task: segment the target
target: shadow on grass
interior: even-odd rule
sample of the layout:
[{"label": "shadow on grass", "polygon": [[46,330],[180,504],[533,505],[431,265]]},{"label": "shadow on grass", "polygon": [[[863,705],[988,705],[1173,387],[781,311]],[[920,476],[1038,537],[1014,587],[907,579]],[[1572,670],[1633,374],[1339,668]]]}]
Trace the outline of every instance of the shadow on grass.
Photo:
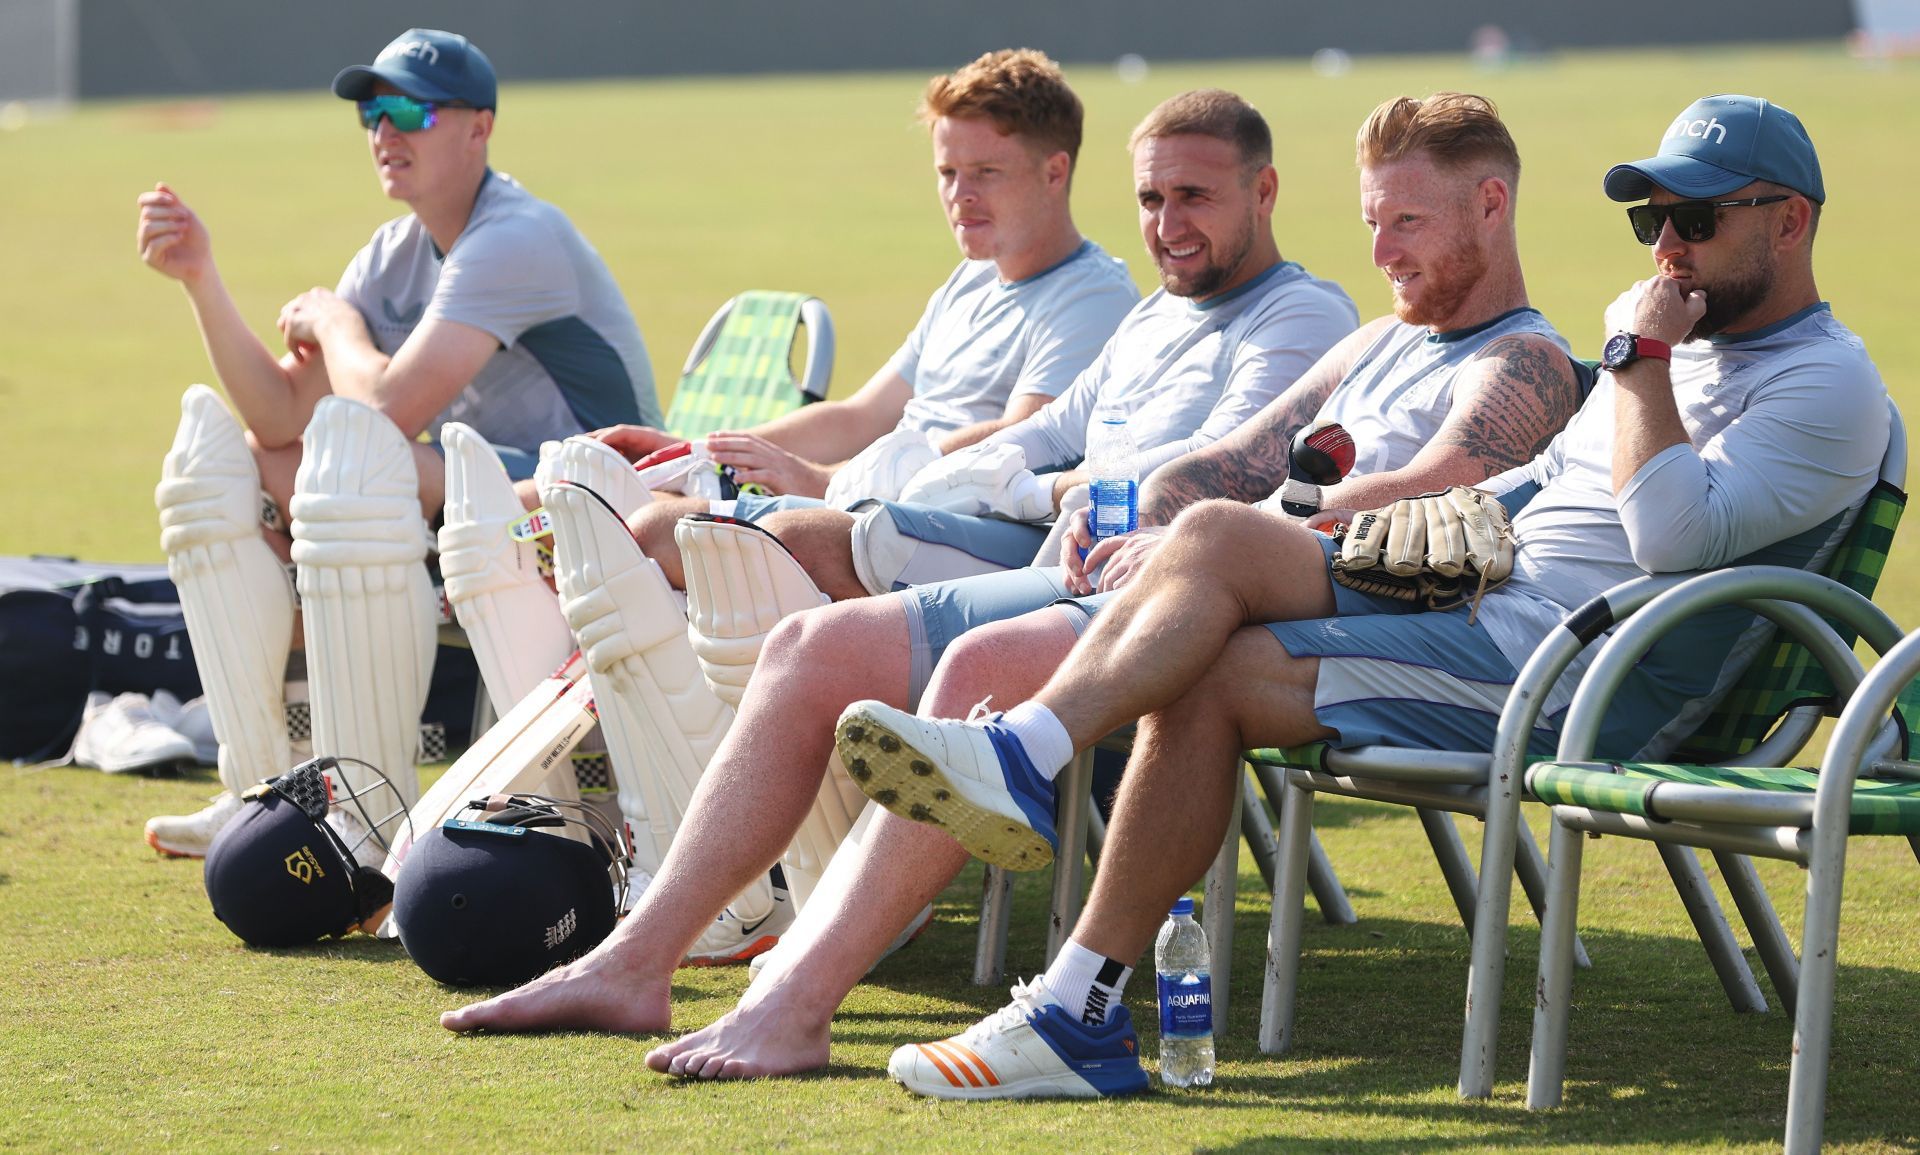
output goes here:
[{"label": "shadow on grass", "polygon": [[[1523,1107],[1539,931],[1518,921],[1511,931],[1494,1099],[1463,1102],[1455,1092],[1470,942],[1457,922],[1372,917],[1350,926],[1327,926],[1311,914],[1306,921],[1292,1050],[1283,1056],[1262,1055],[1257,1040],[1268,911],[1254,881],[1237,912],[1228,1029],[1217,1043],[1221,1071],[1213,1091],[1151,1095],[1141,1102],[1206,1111],[1271,1113],[1276,1121],[1271,1137],[1219,1150],[1264,1149],[1303,1132],[1286,1121],[1306,1115],[1343,1119],[1314,1126],[1321,1147],[1327,1127],[1392,1119],[1432,1125],[1419,1142],[1423,1148],[1480,1147],[1496,1141],[1578,1149],[1623,1144],[1777,1144],[1783,1127],[1793,1022],[1778,1006],[1763,1016],[1733,1014],[1697,942],[1687,937],[1583,927],[1594,967],[1576,976],[1564,1107],[1533,1113]],[[906,996],[946,998],[957,1004],[948,1010],[906,1015],[843,1010],[834,1023],[835,1046],[920,1042],[956,1032],[1003,1006],[1010,981],[1040,971],[1047,898],[1045,877],[1017,881],[1007,982],[982,988],[969,983],[977,914],[978,873],[970,870],[937,903],[937,921],[915,947],[884,961],[867,982]],[[1888,1009],[1920,1006],[1920,980],[1908,969],[1842,963],[1827,1104],[1827,1140],[1917,1146],[1920,1130],[1910,1109],[1913,1056],[1920,1051],[1920,1015]],[[1129,999],[1148,1059],[1159,1051],[1150,980],[1135,976]],[[1395,1124],[1378,1142],[1342,1137],[1342,1150],[1405,1149],[1407,1126]],[[1749,951],[1749,962],[1765,984],[1764,971]]]}]

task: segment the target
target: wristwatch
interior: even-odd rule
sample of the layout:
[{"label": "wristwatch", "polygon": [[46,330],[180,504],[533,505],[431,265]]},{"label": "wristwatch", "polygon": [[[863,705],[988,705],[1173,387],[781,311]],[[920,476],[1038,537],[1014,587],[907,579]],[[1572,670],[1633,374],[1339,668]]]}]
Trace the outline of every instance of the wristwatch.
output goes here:
[{"label": "wristwatch", "polygon": [[1620,332],[1610,337],[1604,345],[1601,360],[1601,367],[1608,371],[1617,371],[1644,357],[1671,362],[1671,345],[1665,342],[1628,332]]},{"label": "wristwatch", "polygon": [[1289,477],[1284,482],[1279,492],[1280,503],[1283,512],[1292,517],[1305,518],[1319,512],[1322,507],[1322,491],[1320,486]]}]

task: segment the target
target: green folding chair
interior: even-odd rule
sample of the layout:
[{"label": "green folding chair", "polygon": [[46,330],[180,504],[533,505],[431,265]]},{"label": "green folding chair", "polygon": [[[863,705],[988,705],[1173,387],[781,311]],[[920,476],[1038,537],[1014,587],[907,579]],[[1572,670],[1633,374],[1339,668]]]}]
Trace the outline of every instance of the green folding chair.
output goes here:
[{"label": "green folding chair", "polygon": [[[1788,1151],[1816,1151],[1821,1142],[1846,838],[1855,835],[1904,835],[1920,859],[1920,747],[1911,724],[1920,722],[1920,635],[1908,637],[1868,599],[1884,563],[1905,499],[1898,482],[1905,447],[1896,415],[1887,466],[1828,577],[1762,566],[1702,575],[1658,594],[1610,639],[1588,671],[1568,711],[1557,756],[1526,771],[1527,791],[1553,808],[1548,909],[1543,929],[1527,1105],[1557,1106],[1563,1093],[1571,985],[1566,945],[1575,925],[1584,833],[1613,834],[1655,841],[1664,853],[1691,856],[1692,846],[1713,851],[1784,1004],[1796,1016],[1785,1143]],[[1755,718],[1784,703],[1800,716],[1757,743],[1751,726],[1709,730],[1696,755],[1732,751],[1739,764],[1594,762],[1589,760],[1599,716],[1631,667],[1659,637],[1698,612],[1736,602],[1774,619],[1781,634],[1723,713]],[[1782,858],[1809,867],[1802,949],[1797,960],[1746,855]],[[1817,722],[1845,703],[1819,772],[1784,766]],[[1864,678],[1852,647],[1858,636],[1883,657]]]},{"label": "green folding chair", "polygon": [[[1537,918],[1552,918],[1554,889],[1543,876],[1537,848],[1518,811],[1526,782],[1526,740],[1559,676],[1588,644],[1686,578],[1676,575],[1626,582],[1577,610],[1543,641],[1516,680],[1490,752],[1412,751],[1381,747],[1334,750],[1323,744],[1248,754],[1278,812],[1279,857],[1261,1029],[1261,1049],[1278,1053],[1289,1044],[1301,943],[1300,906],[1314,793],[1329,793],[1414,806],[1426,813],[1449,811],[1483,817],[1481,868],[1477,880],[1441,849],[1447,840],[1426,822],[1458,902],[1470,895],[1472,948],[1458,1090],[1462,1097],[1487,1097],[1492,1091],[1512,875],[1518,869]],[[1824,717],[1838,709],[1834,682],[1820,676],[1825,650],[1808,649],[1803,629],[1791,628],[1769,642],[1685,748],[1717,758],[1735,752],[1750,766],[1782,765],[1796,754]],[[1890,405],[1891,438],[1879,482],[1822,575],[1747,566],[1704,576],[1725,580],[1760,570],[1797,576],[1790,593],[1811,582],[1846,591],[1867,610],[1840,619],[1884,650],[1900,633],[1869,601],[1905,501],[1906,442],[1899,413]],[[1733,1007],[1741,1012],[1763,1012],[1767,1005],[1695,855],[1663,843],[1661,855]],[[1735,852],[1720,862],[1726,882],[1783,1002],[1793,1002],[1796,966],[1752,863]],[[1584,966],[1584,954],[1569,925],[1556,965]],[[1813,614],[1766,603],[1756,609],[1777,622]],[[1560,761],[1586,758],[1592,749],[1590,734],[1571,756],[1563,742]],[[1439,825],[1453,827],[1444,814],[1434,813]],[[1561,732],[1571,734],[1571,712]]]},{"label": "green folding chair", "polygon": [[[722,429],[741,429],[759,425],[826,396],[834,358],[833,328],[828,310],[819,298],[797,293],[749,290],[724,303],[702,330],[686,360],[665,423],[670,432],[690,439]],[[805,328],[809,345],[805,371],[796,383],[789,362],[799,329]]]}]

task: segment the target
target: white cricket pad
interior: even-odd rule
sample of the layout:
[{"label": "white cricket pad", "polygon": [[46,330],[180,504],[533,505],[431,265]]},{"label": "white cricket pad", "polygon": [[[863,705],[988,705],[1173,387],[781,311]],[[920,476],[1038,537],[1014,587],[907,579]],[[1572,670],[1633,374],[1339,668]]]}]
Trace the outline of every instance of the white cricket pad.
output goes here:
[{"label": "white cricket pad", "polygon": [[709,685],[722,700],[737,707],[769,632],[788,614],[829,603],[802,566],[771,532],[744,522],[715,520],[695,516],[683,518],[676,524],[675,537],[683,564],[687,602],[687,634]]},{"label": "white cricket pad", "polygon": [[[769,634],[784,616],[829,602],[799,563],[772,533],[748,523],[687,516],[676,525],[675,538],[682,554],[688,602],[688,635],[707,681],[717,696],[737,707]],[[843,773],[829,768],[813,806],[782,859],[796,909],[803,908],[867,800]]]},{"label": "white cricket pad", "polygon": [[[417,768],[419,727],[434,656],[437,605],[424,564],[430,536],[419,506],[419,485],[410,443],[384,415],[363,404],[335,396],[322,397],[305,432],[291,509],[294,558],[304,620],[315,754],[366,760],[384,772],[410,807],[420,795]],[[343,761],[340,772],[356,790],[364,786],[360,767]]]},{"label": "white cricket pad", "polygon": [[260,477],[240,426],[211,388],[194,384],[182,395],[182,418],[155,493],[169,573],[177,587],[219,747],[218,763],[222,785],[236,795],[260,780],[283,773],[292,766],[282,695],[295,606],[285,570],[260,533]]},{"label": "white cricket pad", "polygon": [[[580,485],[558,482],[542,488],[542,500],[554,520],[555,577],[565,615],[585,657],[622,805],[634,833],[636,865],[654,875],[684,817],[700,776],[731,723],[734,711],[708,689],[686,637],[685,620],[673,591],[656,564],[644,556],[613,507]],[[750,921],[773,911],[771,883],[763,876],[729,906]],[[643,799],[644,815],[626,809],[629,797]]]},{"label": "white cricket pad", "polygon": [[[513,540],[508,530],[525,512],[498,454],[472,428],[460,423],[449,423],[440,430],[446,465],[446,497],[438,544],[446,598],[472,649],[496,717],[504,717],[568,658],[574,646],[555,594],[540,577],[535,545]],[[579,797],[570,761],[563,758],[550,782],[528,782],[519,788],[570,799]]]},{"label": "white cricket pad", "polygon": [[548,487],[559,482],[568,482],[585,487],[604,500],[623,519],[652,501],[652,495],[631,464],[616,450],[596,438],[580,435],[561,442],[544,444],[534,480],[542,495]]}]

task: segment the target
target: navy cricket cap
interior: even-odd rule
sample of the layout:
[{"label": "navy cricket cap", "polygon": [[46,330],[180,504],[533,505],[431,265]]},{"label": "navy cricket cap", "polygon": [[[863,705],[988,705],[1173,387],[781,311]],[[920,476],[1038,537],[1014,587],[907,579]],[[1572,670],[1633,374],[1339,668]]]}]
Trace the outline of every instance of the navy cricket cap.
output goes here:
[{"label": "navy cricket cap", "polygon": [[351,878],[354,868],[315,820],[291,799],[273,789],[257,788],[249,793],[241,811],[220,830],[205,858],[204,883],[216,917],[245,942],[260,947],[284,947],[304,944],[352,930],[363,917]]},{"label": "navy cricket cap", "polygon": [[383,80],[414,99],[435,102],[457,102],[477,108],[494,109],[498,100],[495,71],[486,55],[463,36],[439,30],[415,28],[403,33],[380,52],[373,64],[348,67],[335,76],[331,90],[343,99],[360,100],[372,96],[375,83]]},{"label": "navy cricket cap", "polygon": [[403,947],[427,975],[447,985],[514,986],[585,954],[613,930],[617,905],[609,875],[609,855],[603,848],[517,824],[508,816],[500,823],[451,819],[422,836],[411,849],[396,883],[393,914]]},{"label": "navy cricket cap", "polygon": [[1758,180],[1783,186],[1824,204],[1824,187],[1816,151],[1802,123],[1793,113],[1762,98],[1739,95],[1717,95],[1695,101],[1670,124],[1655,156],[1646,160],[1612,166],[1602,181],[1606,195],[1618,202],[1647,199],[1655,185],[1677,195],[1693,199],[1709,199],[1730,193]]}]

